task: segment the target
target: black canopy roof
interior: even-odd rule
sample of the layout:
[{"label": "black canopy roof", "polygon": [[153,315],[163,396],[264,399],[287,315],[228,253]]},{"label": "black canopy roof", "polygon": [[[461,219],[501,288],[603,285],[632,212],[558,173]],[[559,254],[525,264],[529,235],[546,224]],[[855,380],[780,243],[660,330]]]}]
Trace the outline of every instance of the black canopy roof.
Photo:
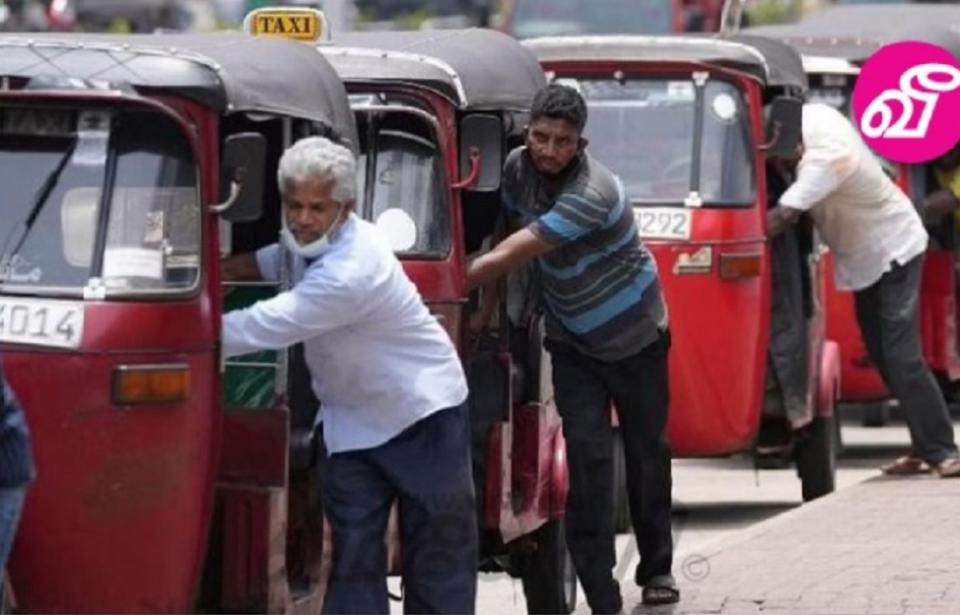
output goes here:
[{"label": "black canopy roof", "polygon": [[901,4],[862,4],[834,6],[810,14],[799,22],[750,28],[744,32],[782,39],[804,54],[841,58],[856,62],[863,62],[881,45],[903,40],[919,40],[941,45],[960,58],[960,8],[953,4],[926,4],[905,3]]},{"label": "black canopy roof", "polygon": [[26,78],[47,77],[67,77],[129,85],[135,88],[173,91],[220,111],[266,112],[315,120],[333,128],[355,143],[355,129],[344,87],[334,70],[312,46],[276,38],[249,36],[241,33],[140,35],[66,34],[7,34],[0,34],[0,77]]},{"label": "black canopy roof", "polygon": [[335,37],[332,45],[324,45],[319,48],[346,82],[378,83],[397,82],[415,83],[431,88],[449,99],[463,109],[527,109],[538,89],[545,85],[545,78],[535,56],[513,38],[499,32],[487,29],[464,29],[459,30],[392,32],[371,32],[349,33]]},{"label": "black canopy roof", "polygon": [[782,42],[768,38],[746,35],[722,36],[679,36],[600,35],[586,36],[547,37],[523,41],[536,53],[540,61],[606,61],[613,60],[647,62],[689,62],[707,65],[719,65],[749,74],[768,86],[805,88],[807,83],[800,58],[796,51]]}]

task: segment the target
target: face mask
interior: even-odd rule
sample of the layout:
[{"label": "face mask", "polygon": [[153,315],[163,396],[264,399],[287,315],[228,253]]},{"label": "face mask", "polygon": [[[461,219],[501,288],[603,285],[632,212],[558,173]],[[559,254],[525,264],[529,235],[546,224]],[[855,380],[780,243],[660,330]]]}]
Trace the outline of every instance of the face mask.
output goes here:
[{"label": "face mask", "polygon": [[296,238],[287,225],[286,216],[282,216],[281,239],[286,247],[293,253],[305,258],[312,259],[318,258],[327,252],[331,246],[330,238],[342,221],[338,219],[342,213],[342,207],[337,211],[337,221],[319,238],[307,244],[302,244],[298,242]]}]

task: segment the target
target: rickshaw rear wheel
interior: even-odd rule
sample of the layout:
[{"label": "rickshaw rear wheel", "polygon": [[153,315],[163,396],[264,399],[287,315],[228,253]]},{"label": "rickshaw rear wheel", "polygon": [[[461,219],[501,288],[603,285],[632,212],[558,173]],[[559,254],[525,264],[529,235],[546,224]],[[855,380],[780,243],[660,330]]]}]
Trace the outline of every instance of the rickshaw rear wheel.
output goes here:
[{"label": "rickshaw rear wheel", "polygon": [[527,605],[527,610],[530,615],[548,614],[571,614],[576,606],[577,590],[577,581],[572,559],[567,546],[564,519],[555,519],[547,522],[535,531],[532,537],[535,547],[529,552],[522,555],[521,573],[522,583]]},{"label": "rickshaw rear wheel", "polygon": [[614,530],[617,534],[628,532],[632,529],[632,523],[629,506],[629,497],[627,489],[626,464],[624,444],[620,428],[614,428],[613,433],[612,461],[613,471],[613,522]]},{"label": "rickshaw rear wheel", "polygon": [[810,501],[833,492],[836,483],[837,433],[835,415],[815,417],[797,444],[796,462],[802,488],[803,501]]}]

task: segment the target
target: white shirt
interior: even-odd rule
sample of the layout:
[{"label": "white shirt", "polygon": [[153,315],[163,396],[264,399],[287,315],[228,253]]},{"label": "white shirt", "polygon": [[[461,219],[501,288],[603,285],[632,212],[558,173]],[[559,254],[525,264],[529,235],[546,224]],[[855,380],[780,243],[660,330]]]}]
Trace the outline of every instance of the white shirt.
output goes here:
[{"label": "white shirt", "polygon": [[[467,384],[460,359],[450,338],[424,304],[414,285],[407,277],[386,238],[375,227],[351,214],[336,234],[329,251],[304,269],[301,264],[293,268],[294,275],[302,271],[302,279],[289,291],[224,316],[222,341],[225,355],[234,356],[265,349],[279,349],[304,341],[305,359],[311,373],[314,392],[321,401],[325,443],[330,453],[369,448],[385,443],[421,419],[437,411],[462,404],[467,396]],[[264,279],[277,280],[282,253],[276,243],[257,252],[258,267]]]},{"label": "white shirt", "polygon": [[812,103],[803,106],[802,125],[804,152],[799,164],[797,181],[780,197],[780,205],[810,213],[818,230],[835,257],[837,286],[844,289],[861,290],[873,284],[891,268],[891,262],[904,264],[926,251],[928,236],[920,217],[910,200],[883,171],[879,162],[866,146],[846,117],[828,105]]}]

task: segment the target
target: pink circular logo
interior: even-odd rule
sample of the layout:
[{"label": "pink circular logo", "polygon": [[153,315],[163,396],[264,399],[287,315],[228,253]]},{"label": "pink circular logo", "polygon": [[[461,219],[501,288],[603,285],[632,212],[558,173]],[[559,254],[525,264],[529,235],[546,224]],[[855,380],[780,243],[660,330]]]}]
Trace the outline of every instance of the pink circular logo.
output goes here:
[{"label": "pink circular logo", "polygon": [[944,48],[923,42],[907,41],[884,46],[871,56],[862,68],[854,89],[852,101],[855,121],[866,144],[883,157],[902,163],[918,163],[933,160],[951,149],[960,138],[960,64],[954,56]]}]

